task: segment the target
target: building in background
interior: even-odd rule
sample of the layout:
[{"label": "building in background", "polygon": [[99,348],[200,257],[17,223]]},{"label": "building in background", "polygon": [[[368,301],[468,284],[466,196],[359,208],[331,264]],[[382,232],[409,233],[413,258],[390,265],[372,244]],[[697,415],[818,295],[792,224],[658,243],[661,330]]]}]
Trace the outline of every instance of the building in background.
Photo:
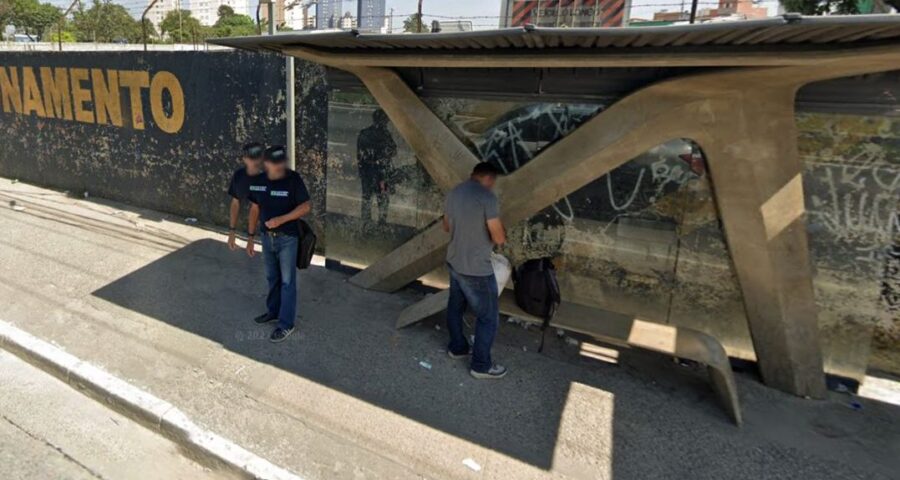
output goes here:
[{"label": "building in background", "polygon": [[567,2],[559,0],[501,0],[500,25],[501,28],[519,26],[530,24],[543,27],[613,27],[622,26],[627,23],[631,0],[571,0]]},{"label": "building in background", "polygon": [[289,0],[285,7],[285,24],[293,30],[312,30],[316,28],[316,16],[314,12],[310,12],[310,9],[317,5],[318,0]]},{"label": "building in background", "polygon": [[354,29],[357,28],[357,20],[350,11],[346,11],[340,20],[339,28],[346,30]]},{"label": "building in background", "polygon": [[[167,14],[171,11],[180,9],[179,0],[158,0],[156,4],[147,12],[147,19],[157,28]],[[148,6],[152,0],[147,0]]]},{"label": "building in background", "polygon": [[[275,23],[276,27],[280,26],[285,25],[285,0],[271,0],[274,4]],[[268,22],[268,6],[263,4],[260,10],[260,22]]]},{"label": "building in background", "polygon": [[326,29],[341,28],[342,8],[342,0],[319,0],[317,5],[316,14],[316,29]]},{"label": "building in background", "polygon": [[[250,0],[190,0],[188,9],[189,8],[193,17],[197,18],[202,25],[210,26],[216,23],[218,19],[218,8],[223,5],[231,7],[236,14],[246,15],[250,15],[251,4]],[[253,6],[254,10],[255,15],[255,2]]]},{"label": "building in background", "polygon": [[386,26],[386,18],[385,14],[386,10],[386,0],[357,0],[357,28],[363,32],[381,32],[385,30]]},{"label": "building in background", "polygon": [[[718,8],[706,8],[698,9],[695,22],[699,23],[712,22],[737,21],[764,18],[768,17],[768,9],[761,2],[740,0],[719,0]],[[663,10],[654,13],[653,22],[664,22],[669,24],[678,23],[686,23],[690,21],[690,11],[671,11]]]}]

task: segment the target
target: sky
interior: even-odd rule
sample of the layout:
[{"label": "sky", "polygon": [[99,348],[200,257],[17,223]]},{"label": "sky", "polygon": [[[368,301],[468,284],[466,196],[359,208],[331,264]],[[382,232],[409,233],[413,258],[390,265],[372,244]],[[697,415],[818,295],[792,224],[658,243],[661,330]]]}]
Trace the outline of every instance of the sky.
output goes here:
[{"label": "sky", "polygon": [[[501,0],[423,0],[423,12],[426,22],[441,18],[429,15],[448,17],[455,19],[470,19],[476,29],[496,28],[499,24]],[[652,18],[653,12],[662,10],[677,11],[681,9],[682,0],[632,0],[631,18]],[[416,12],[418,0],[386,0],[386,15],[393,7],[395,28],[402,24],[403,19]],[[147,0],[112,0],[116,3],[123,4],[132,11],[140,12],[147,3]],[[777,14],[778,0],[763,0],[762,4],[769,8],[769,15]],[[344,0],[344,10],[356,14],[356,0]],[[66,9],[71,0],[48,0],[53,4]],[[717,0],[699,0],[700,7],[712,7],[717,4]],[[189,8],[189,0],[181,0],[185,8]],[[684,3],[686,9],[690,10],[690,0]],[[89,5],[92,0],[81,0],[85,5]],[[257,0],[251,0],[254,5]]]}]

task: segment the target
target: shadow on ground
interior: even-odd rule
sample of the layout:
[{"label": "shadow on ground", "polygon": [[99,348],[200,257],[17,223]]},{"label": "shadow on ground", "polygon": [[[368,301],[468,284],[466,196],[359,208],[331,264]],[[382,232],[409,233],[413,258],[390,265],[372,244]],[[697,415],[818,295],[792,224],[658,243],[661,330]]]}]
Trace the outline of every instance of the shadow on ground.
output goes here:
[{"label": "shadow on ground", "polygon": [[[511,369],[511,375],[499,382],[475,381],[468,376],[464,363],[447,358],[443,351],[446,334],[437,319],[398,332],[392,328],[398,312],[419,297],[414,293],[384,294],[362,290],[347,283],[343,275],[317,267],[300,273],[299,333],[277,346],[265,340],[271,327],[253,325],[251,319],[263,310],[262,260],[230,251],[220,242],[208,239],[193,242],[93,292],[99,298],[217,342],[231,351],[311,380],[439,430],[546,470],[552,468],[581,479],[606,476],[584,469],[592,465],[610,465],[615,478],[739,478],[762,478],[776,470],[791,472],[791,462],[773,466],[785,449],[818,438],[815,425],[801,424],[802,433],[785,432],[784,444],[759,442],[767,427],[751,414],[743,431],[733,426],[719,406],[701,371],[677,366],[670,359],[648,354],[621,352],[617,366],[584,357],[562,341],[548,336],[548,348],[542,356],[534,353],[540,337],[536,331],[505,324],[499,333],[494,355]],[[753,385],[755,402],[778,416],[800,418],[790,409],[811,404]],[[823,465],[810,449],[793,453],[813,478],[833,477],[837,463]],[[736,471],[734,462],[717,462],[717,458],[742,457],[746,468]],[[790,420],[777,430],[789,431]],[[431,370],[419,365],[419,361],[429,362]],[[820,410],[836,408],[822,402]],[[833,415],[821,411],[811,416]],[[838,416],[853,415],[849,409]]]}]

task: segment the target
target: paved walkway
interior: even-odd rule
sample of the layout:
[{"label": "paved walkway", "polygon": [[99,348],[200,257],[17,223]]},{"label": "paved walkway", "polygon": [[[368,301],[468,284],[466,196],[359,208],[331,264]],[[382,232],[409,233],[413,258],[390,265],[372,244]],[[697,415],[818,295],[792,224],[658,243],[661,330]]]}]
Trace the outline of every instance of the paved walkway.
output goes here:
[{"label": "paved walkway", "polygon": [[[0,178],[0,317],[178,406],[204,426],[307,478],[447,478],[546,479],[748,478],[889,479],[900,469],[900,407],[862,399],[862,410],[849,409],[847,397],[835,394],[828,402],[803,401],[765,388],[749,375],[737,375],[746,424],[739,430],[726,419],[700,371],[679,366],[665,358],[633,351],[603,352],[614,364],[585,355],[582,347],[552,337],[544,354],[535,353],[540,334],[508,323],[501,327],[495,356],[512,369],[508,378],[498,382],[478,382],[469,377],[464,365],[443,355],[445,333],[433,321],[398,332],[392,327],[399,310],[420,298],[418,293],[381,294],[352,287],[340,273],[317,268],[301,273],[299,332],[277,347],[266,341],[268,330],[249,321],[263,309],[262,260],[226,250],[222,235],[158,213],[106,202],[88,202]],[[462,463],[469,458],[482,467],[478,473]],[[25,211],[10,209],[11,200]]]}]

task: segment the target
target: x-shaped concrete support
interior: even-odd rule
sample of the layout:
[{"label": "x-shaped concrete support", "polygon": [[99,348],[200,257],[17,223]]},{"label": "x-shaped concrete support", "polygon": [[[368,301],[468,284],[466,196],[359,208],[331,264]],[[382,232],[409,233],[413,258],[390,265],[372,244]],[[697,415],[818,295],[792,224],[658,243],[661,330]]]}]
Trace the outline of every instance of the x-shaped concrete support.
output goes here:
[{"label": "x-shaped concrete support", "polygon": [[[804,218],[801,166],[797,153],[793,106],[796,89],[808,82],[894,68],[900,58],[896,48],[870,49],[854,58],[824,58],[814,65],[735,69],[680,77],[644,88],[622,99],[499,182],[503,221],[509,225],[524,220],[650,148],[675,138],[694,138],[704,149],[710,168],[716,198],[742,294],[759,364],[766,384],[797,395],[824,396],[822,363]],[[437,183],[445,191],[466,178],[472,165],[478,161],[448,127],[435,116],[394,72],[380,68],[334,65],[359,75]],[[370,289],[394,291],[440,265],[450,239],[434,224],[351,279],[353,283]],[[433,297],[409,308],[400,319],[409,323],[426,317],[442,306]]]}]

